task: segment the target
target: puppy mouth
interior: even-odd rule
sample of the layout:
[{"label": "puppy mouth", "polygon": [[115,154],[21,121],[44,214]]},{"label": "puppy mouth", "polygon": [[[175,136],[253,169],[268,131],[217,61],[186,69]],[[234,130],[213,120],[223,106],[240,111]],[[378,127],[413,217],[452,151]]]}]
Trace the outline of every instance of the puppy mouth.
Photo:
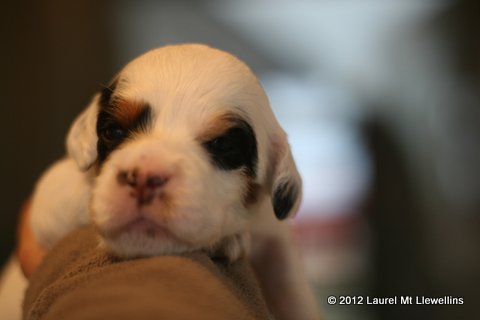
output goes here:
[{"label": "puppy mouth", "polygon": [[155,238],[162,239],[169,238],[178,241],[180,240],[165,226],[148,218],[141,216],[134,219],[133,220],[106,232],[108,237],[114,239],[122,235],[127,234],[135,234],[140,236],[144,236],[150,238]]}]

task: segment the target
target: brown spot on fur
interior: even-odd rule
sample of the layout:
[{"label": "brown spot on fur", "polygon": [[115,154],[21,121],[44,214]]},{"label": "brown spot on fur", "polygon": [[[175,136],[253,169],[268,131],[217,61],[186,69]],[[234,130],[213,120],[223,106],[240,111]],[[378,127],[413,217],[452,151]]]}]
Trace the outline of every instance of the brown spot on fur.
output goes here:
[{"label": "brown spot on fur", "polygon": [[97,118],[96,130],[98,138],[97,149],[98,159],[100,163],[104,162],[111,152],[124,142],[131,138],[136,134],[148,132],[151,125],[152,115],[151,107],[147,103],[140,101],[130,101],[113,96],[109,99],[107,103],[102,104]]},{"label": "brown spot on fur", "polygon": [[123,127],[128,128],[132,123],[136,121],[141,114],[146,108],[146,104],[142,102],[138,101],[133,101],[121,99],[116,99],[114,104],[109,111],[112,117]]},{"label": "brown spot on fur", "polygon": [[220,135],[225,132],[235,124],[239,117],[235,115],[229,113],[225,114],[223,113],[212,117],[212,119],[206,127],[204,131],[200,133],[199,138],[200,141],[207,141]]}]

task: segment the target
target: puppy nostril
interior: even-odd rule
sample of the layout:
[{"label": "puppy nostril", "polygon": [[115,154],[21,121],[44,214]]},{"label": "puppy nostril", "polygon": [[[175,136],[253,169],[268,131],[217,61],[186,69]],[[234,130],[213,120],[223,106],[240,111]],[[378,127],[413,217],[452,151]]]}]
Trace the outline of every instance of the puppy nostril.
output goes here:
[{"label": "puppy nostril", "polygon": [[127,182],[128,184],[133,186],[136,185],[139,177],[139,172],[138,168],[134,168],[133,171],[132,170],[128,176],[127,174]]},{"label": "puppy nostril", "polygon": [[132,188],[128,188],[130,196],[136,200],[138,206],[146,205],[152,202],[156,195],[162,193],[162,186],[168,182],[169,177],[164,175],[146,174],[141,172],[136,168],[132,170],[122,170],[118,172],[117,177],[117,182],[122,186],[128,185]]},{"label": "puppy nostril", "polygon": [[160,187],[165,184],[168,180],[168,178],[167,177],[157,176],[148,176],[145,182],[146,187],[151,188],[156,188]]},{"label": "puppy nostril", "polygon": [[143,188],[156,189],[162,186],[169,180],[168,177],[159,175],[152,175],[152,174],[142,177],[141,177],[137,168],[130,171],[128,170],[121,170],[117,175],[117,180],[120,185],[128,185],[134,188]]},{"label": "puppy nostril", "polygon": [[127,171],[122,171],[124,170],[120,171],[117,175],[117,179],[118,183],[122,185],[127,184]]},{"label": "puppy nostril", "polygon": [[119,184],[124,185],[126,184],[132,187],[136,187],[137,186],[138,176],[138,170],[136,167],[133,171],[129,171],[123,170],[119,172],[117,176],[117,180]]}]

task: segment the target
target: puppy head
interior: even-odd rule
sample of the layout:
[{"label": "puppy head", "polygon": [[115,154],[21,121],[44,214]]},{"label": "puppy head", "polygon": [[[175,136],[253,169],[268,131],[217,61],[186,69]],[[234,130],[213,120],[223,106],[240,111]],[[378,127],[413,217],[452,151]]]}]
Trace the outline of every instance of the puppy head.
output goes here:
[{"label": "puppy head", "polygon": [[[91,207],[93,219],[106,245],[117,254],[127,256],[164,254],[212,247],[226,237],[247,232],[249,220],[259,214],[274,214],[281,220],[297,211],[301,195],[301,181],[295,166],[285,134],[277,122],[262,88],[250,69],[242,62],[228,53],[202,45],[179,45],[164,47],[150,51],[129,63],[108,87],[94,97],[90,105],[75,121],[67,137],[67,149],[82,171],[94,165],[100,168],[93,190]],[[272,212],[258,212],[265,201],[272,204]]]}]

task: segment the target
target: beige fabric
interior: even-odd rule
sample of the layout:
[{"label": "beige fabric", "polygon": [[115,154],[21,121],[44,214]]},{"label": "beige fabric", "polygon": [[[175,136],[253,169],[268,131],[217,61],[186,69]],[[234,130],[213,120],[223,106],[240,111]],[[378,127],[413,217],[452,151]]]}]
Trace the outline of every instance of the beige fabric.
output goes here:
[{"label": "beige fabric", "polygon": [[85,228],[75,232],[64,239],[49,253],[42,264],[32,277],[23,306],[25,320],[78,319],[100,320],[113,319],[268,319],[268,313],[251,269],[244,260],[229,265],[221,261],[214,261],[202,253],[195,253],[179,256],[166,256],[123,261],[110,256],[97,246],[97,240],[93,228]]}]

